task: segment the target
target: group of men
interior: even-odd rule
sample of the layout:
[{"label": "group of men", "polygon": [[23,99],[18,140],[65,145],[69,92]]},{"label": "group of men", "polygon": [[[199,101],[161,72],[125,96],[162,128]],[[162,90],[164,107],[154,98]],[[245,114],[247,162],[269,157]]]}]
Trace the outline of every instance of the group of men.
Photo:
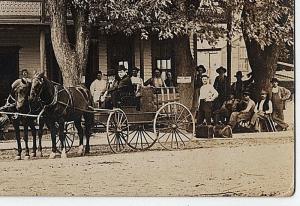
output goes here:
[{"label": "group of men", "polygon": [[228,77],[225,75],[226,71],[225,67],[220,67],[215,71],[219,74],[215,79],[214,84],[210,84],[208,74],[207,76],[205,66],[201,65],[196,68],[195,84],[195,88],[198,89],[198,101],[197,124],[217,124],[221,123],[230,125],[234,129],[240,121],[248,121],[251,128],[255,131],[260,131],[260,120],[270,120],[270,117],[276,123],[280,129],[285,130],[289,127],[284,121],[283,111],[285,106],[285,101],[290,98],[291,92],[287,89],[278,85],[279,83],[278,79],[274,78],[271,80],[272,86],[270,92],[263,90],[261,92],[260,98],[256,104],[251,98],[250,88],[254,86],[252,84],[253,78],[250,73],[250,78],[245,81],[242,80],[243,76],[242,72],[238,71],[235,76],[237,80],[231,85],[229,85]]},{"label": "group of men", "polygon": [[[111,82],[103,79],[102,71],[98,71],[96,79],[92,83],[90,87],[91,92],[93,97],[94,103],[100,107],[110,108],[111,107],[115,107],[119,106],[118,103],[122,97],[131,95],[135,96],[136,104],[138,111],[140,108],[141,88],[145,86],[150,86],[155,88],[164,87],[171,87],[175,86],[172,76],[171,72],[168,71],[166,74],[166,78],[164,81],[161,76],[161,72],[159,69],[155,69],[152,77],[144,82],[142,78],[138,77],[139,68],[135,67],[132,70],[130,75],[125,67],[126,66],[121,65],[117,67],[118,72],[115,76],[115,79]],[[107,100],[108,93],[111,98]]]}]

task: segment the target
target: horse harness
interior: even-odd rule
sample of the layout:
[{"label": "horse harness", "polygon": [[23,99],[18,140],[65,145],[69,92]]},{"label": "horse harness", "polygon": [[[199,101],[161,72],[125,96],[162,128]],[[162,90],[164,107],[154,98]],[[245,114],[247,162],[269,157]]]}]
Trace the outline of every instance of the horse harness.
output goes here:
[{"label": "horse harness", "polygon": [[[61,85],[54,85],[54,90],[53,99],[51,103],[44,106],[44,109],[49,108],[55,105],[60,104],[64,106],[66,106],[65,107],[62,113],[60,114],[64,114],[65,113],[67,109],[71,109],[72,112],[74,112],[77,110],[81,111],[86,112],[86,111],[80,108],[75,107],[74,104],[74,100],[72,95],[69,89],[70,88],[62,87],[60,90],[59,87]],[[66,92],[68,96],[68,100],[67,103],[58,100],[58,97],[61,92],[62,92],[64,91]],[[85,96],[82,91],[79,87],[74,87],[79,94],[85,99]],[[89,96],[87,95],[89,94],[85,93],[87,97]]]}]

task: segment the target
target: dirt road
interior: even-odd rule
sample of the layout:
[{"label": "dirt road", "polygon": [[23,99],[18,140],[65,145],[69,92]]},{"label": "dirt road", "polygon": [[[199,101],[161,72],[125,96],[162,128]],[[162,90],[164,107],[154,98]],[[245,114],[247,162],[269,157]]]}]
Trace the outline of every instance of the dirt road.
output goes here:
[{"label": "dirt road", "polygon": [[[45,159],[15,161],[8,159],[0,159],[0,195],[26,195],[33,196],[37,195],[50,196],[234,196],[238,195],[247,196],[287,196],[292,194],[294,177],[294,146],[292,137],[279,138],[267,137],[266,138],[221,140],[194,143],[196,149],[191,149],[179,151],[161,151],[157,150],[144,152],[136,152],[121,154],[110,154],[100,155],[95,153],[91,156],[49,160]],[[10,156],[12,152],[2,151],[0,153]]]}]

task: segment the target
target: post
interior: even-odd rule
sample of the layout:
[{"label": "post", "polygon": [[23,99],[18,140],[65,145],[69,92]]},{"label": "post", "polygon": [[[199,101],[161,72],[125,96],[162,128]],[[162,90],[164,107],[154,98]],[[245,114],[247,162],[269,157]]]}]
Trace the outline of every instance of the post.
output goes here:
[{"label": "post", "polygon": [[40,71],[46,71],[46,61],[45,46],[45,32],[46,31],[42,30],[40,32]]},{"label": "post", "polygon": [[231,42],[232,38],[231,34],[232,28],[232,14],[230,10],[227,15],[227,46],[227,71],[228,81],[228,85],[231,85],[231,72],[232,56],[232,46]]},{"label": "post", "polygon": [[144,79],[144,46],[143,41],[144,40],[140,39],[140,45],[139,43],[140,49],[139,49],[140,51],[140,78]]}]

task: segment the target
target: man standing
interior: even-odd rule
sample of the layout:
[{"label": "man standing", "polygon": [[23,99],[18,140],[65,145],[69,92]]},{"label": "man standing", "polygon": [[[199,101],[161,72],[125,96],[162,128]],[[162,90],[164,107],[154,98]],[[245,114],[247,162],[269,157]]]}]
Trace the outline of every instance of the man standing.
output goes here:
[{"label": "man standing", "polygon": [[237,71],[235,76],[237,80],[231,85],[231,93],[236,97],[234,98],[241,99],[242,99],[243,95],[243,91],[245,91],[246,87],[243,81],[242,82],[243,75],[241,71]]},{"label": "man standing", "polygon": [[220,108],[224,102],[227,98],[228,89],[229,91],[227,84],[228,86],[228,80],[226,74],[225,76],[226,70],[225,68],[221,66],[215,71],[219,74],[215,79],[213,87],[217,90],[218,94],[219,94],[217,99],[216,99],[214,108],[215,110],[220,109]]},{"label": "man standing", "polygon": [[254,111],[255,106],[255,102],[250,98],[250,93],[246,91],[242,93],[244,94],[243,95],[245,104],[245,108],[238,112],[232,112],[231,116],[230,117],[228,125],[229,125],[234,129],[237,123],[243,120],[250,120]]},{"label": "man standing", "polygon": [[92,93],[93,100],[96,105],[101,103],[100,99],[103,94],[105,93],[106,89],[107,83],[106,81],[102,79],[102,72],[100,71],[98,71],[96,79],[93,81],[90,87],[91,95]]},{"label": "man standing", "polygon": [[290,98],[291,92],[287,89],[283,87],[278,86],[279,82],[277,78],[274,78],[271,80],[272,86],[271,100],[273,104],[273,110],[272,117],[275,122],[284,130],[286,130],[288,126],[288,124],[284,122],[284,116],[283,111],[285,107],[285,101]]},{"label": "man standing", "polygon": [[210,125],[211,124],[212,112],[213,101],[218,97],[218,93],[215,89],[210,83],[209,85],[209,80],[207,75],[203,75],[202,78],[202,82],[203,84],[200,89],[199,102],[198,100],[199,107],[198,119],[197,123],[201,125],[204,121],[205,118],[206,122],[206,123]]},{"label": "man standing", "polygon": [[135,95],[136,99],[136,102],[137,110],[140,111],[140,104],[141,94],[142,90],[141,92],[143,85],[143,79],[139,77],[138,78],[138,73],[139,69],[136,67],[134,67],[132,71],[132,75],[131,79],[134,90]]}]

